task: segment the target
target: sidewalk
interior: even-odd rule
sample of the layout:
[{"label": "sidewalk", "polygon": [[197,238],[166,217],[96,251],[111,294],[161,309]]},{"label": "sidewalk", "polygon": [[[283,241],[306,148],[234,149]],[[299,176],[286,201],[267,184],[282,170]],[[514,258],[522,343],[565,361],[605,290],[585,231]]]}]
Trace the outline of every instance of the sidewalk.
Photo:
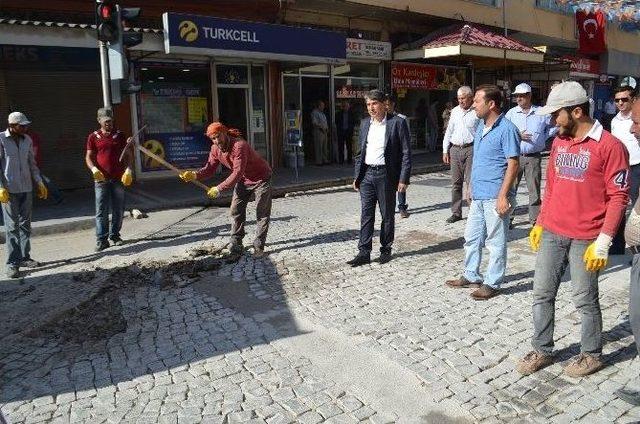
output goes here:
[{"label": "sidewalk", "polygon": [[[231,198],[231,192],[224,193],[219,199],[209,200],[203,190],[191,184],[186,184],[176,177],[136,182],[127,190],[126,205],[126,217],[130,216],[128,211],[138,209],[144,212],[198,206],[229,206]],[[36,236],[85,229],[94,227],[95,200],[93,188],[89,188],[64,192],[64,201],[57,206],[48,201],[41,201],[35,198],[32,222],[32,235]],[[293,169],[283,168],[275,169],[273,178],[274,197],[281,197],[288,193],[351,184],[353,177],[353,165],[332,165],[328,166],[310,166],[300,169],[297,181]],[[413,175],[447,169],[442,163],[440,153],[419,154],[413,157]],[[205,182],[209,186],[222,180],[226,173]],[[4,242],[5,237],[4,228],[0,232],[0,241]]]}]

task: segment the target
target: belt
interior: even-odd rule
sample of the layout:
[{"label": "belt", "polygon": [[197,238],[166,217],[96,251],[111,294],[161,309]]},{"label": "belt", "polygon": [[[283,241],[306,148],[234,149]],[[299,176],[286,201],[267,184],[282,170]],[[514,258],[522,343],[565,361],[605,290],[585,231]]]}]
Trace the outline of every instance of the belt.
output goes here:
[{"label": "belt", "polygon": [[629,249],[632,253],[636,254],[640,253],[640,246],[630,246]]},{"label": "belt", "polygon": [[474,143],[472,142],[470,143],[468,143],[461,145],[452,144],[452,147],[465,148],[473,146]]},{"label": "belt", "polygon": [[521,154],[521,156],[526,157],[537,157],[541,156],[541,152],[534,152],[536,153]]},{"label": "belt", "polygon": [[368,165],[367,163],[367,167],[374,170],[384,169],[385,167],[385,165]]}]

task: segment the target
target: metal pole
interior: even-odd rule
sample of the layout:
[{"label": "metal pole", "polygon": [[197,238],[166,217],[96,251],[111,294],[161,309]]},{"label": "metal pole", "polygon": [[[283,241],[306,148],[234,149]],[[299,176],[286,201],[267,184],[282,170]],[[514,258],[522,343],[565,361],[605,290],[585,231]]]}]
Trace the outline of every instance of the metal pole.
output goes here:
[{"label": "metal pole", "polygon": [[111,103],[110,82],[109,73],[108,52],[106,43],[100,40],[99,45],[100,55],[101,73],[103,100],[104,107],[111,109],[112,106]]}]

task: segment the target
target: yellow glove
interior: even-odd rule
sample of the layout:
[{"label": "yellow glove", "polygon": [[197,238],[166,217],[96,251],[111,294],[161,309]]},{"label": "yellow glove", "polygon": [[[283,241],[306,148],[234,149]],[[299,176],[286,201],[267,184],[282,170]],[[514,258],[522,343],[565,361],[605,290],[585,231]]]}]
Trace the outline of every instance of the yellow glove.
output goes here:
[{"label": "yellow glove", "polygon": [[193,181],[197,179],[197,176],[195,171],[187,170],[179,174],[179,177],[185,182],[189,182]]},{"label": "yellow glove", "polygon": [[41,181],[38,185],[38,190],[37,194],[38,198],[43,199],[47,199],[48,195],[48,190],[44,183],[42,182]]},{"label": "yellow glove", "polygon": [[7,203],[9,200],[9,192],[8,190],[4,188],[0,188],[0,202],[5,203]]},{"label": "yellow glove", "polygon": [[133,177],[131,169],[127,167],[121,178],[121,181],[124,186],[127,187],[131,185],[133,181]]},{"label": "yellow glove", "polygon": [[543,231],[543,228],[539,225],[535,225],[532,229],[529,234],[529,240],[530,246],[533,252],[537,252],[539,248],[542,235]]},{"label": "yellow glove", "polygon": [[91,168],[92,175],[95,181],[100,182],[106,181],[105,180],[103,173],[95,166]]},{"label": "yellow glove", "polygon": [[607,263],[607,257],[599,257],[596,252],[596,243],[592,242],[587,248],[583,256],[583,259],[585,263],[586,270],[590,272],[596,272],[606,267]]},{"label": "yellow glove", "polygon": [[219,190],[214,186],[207,191],[207,196],[212,199],[215,199],[219,194]]}]

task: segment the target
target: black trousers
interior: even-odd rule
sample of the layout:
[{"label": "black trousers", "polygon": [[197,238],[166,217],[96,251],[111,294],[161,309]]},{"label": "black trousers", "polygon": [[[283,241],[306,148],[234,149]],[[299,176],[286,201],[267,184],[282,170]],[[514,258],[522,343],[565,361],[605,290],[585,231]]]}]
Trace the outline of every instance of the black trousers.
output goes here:
[{"label": "black trousers", "polygon": [[337,129],[338,154],[338,160],[340,164],[344,164],[344,149],[346,144],[347,154],[347,159],[348,163],[352,163],[353,151],[352,141],[353,133],[353,129],[349,130]]},{"label": "black trousers", "polygon": [[360,184],[359,190],[361,199],[361,221],[360,236],[358,248],[361,255],[370,255],[375,225],[375,213],[376,203],[378,204],[382,218],[380,237],[380,251],[384,253],[390,253],[394,238],[395,228],[395,210],[397,185],[389,182],[386,173],[385,166],[380,167],[368,167],[364,177]]}]

